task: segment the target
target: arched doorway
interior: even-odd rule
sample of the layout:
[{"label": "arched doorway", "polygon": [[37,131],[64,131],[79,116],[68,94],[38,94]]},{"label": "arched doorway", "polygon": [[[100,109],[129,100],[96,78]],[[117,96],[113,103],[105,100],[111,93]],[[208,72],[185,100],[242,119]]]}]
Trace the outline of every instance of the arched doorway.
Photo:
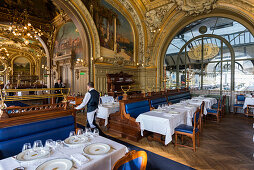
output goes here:
[{"label": "arched doorway", "polygon": [[[246,89],[251,89],[253,80],[253,66],[254,60],[252,51],[254,39],[249,30],[239,23],[231,19],[218,17],[207,18],[202,19],[190,24],[180,31],[171,42],[168,48],[165,58],[165,64],[169,73],[167,73],[169,78],[173,78],[168,85],[169,88],[172,84],[177,87],[189,85],[192,88],[208,90],[217,90],[221,95],[223,91],[236,91]],[[246,78],[243,81],[241,77]],[[191,81],[191,77],[195,79]],[[236,74],[241,76],[235,76]]]}]

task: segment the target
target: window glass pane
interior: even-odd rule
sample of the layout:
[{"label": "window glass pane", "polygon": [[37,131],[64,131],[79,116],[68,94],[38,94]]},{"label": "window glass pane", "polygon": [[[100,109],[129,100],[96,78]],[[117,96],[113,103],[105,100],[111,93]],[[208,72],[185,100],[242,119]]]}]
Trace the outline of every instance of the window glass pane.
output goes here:
[{"label": "window glass pane", "polygon": [[235,64],[235,90],[238,91],[254,91],[254,78],[253,74],[254,72],[254,68],[253,66],[254,60],[246,60],[242,61],[236,61]]},{"label": "window glass pane", "polygon": [[231,86],[231,61],[227,61],[229,62],[222,62],[222,90],[230,90]]},{"label": "window glass pane", "polygon": [[203,89],[212,90],[218,90],[220,89],[221,73],[221,69],[220,62],[215,62],[217,63],[209,63],[204,66],[204,70],[203,83]]}]

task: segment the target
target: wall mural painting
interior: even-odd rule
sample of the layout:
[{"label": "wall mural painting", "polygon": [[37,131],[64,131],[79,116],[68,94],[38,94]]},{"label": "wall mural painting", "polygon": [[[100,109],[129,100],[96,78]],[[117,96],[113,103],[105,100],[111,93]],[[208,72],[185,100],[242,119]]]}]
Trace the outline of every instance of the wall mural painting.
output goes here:
[{"label": "wall mural painting", "polygon": [[29,60],[25,57],[20,57],[16,58],[13,62],[13,75],[30,75],[30,64]]},{"label": "wall mural painting", "polygon": [[72,50],[75,54],[76,58],[83,58],[83,51],[82,46],[81,39],[76,27],[73,22],[68,22],[62,26],[58,31],[55,43],[54,56],[61,56],[71,54]]},{"label": "wall mural painting", "polygon": [[94,20],[97,27],[100,39],[100,43],[102,48],[102,53],[100,54],[104,57],[115,57],[115,53],[118,56],[122,57],[126,60],[133,61],[134,53],[134,38],[132,29],[129,22],[127,20],[121,13],[108,3],[104,0],[83,0],[90,12],[93,17]]}]

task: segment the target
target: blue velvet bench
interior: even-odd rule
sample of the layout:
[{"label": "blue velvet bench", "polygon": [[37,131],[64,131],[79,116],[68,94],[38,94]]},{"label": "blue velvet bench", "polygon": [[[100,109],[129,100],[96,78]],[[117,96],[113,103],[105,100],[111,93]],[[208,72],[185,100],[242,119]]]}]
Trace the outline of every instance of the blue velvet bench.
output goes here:
[{"label": "blue velvet bench", "polygon": [[[74,131],[76,127],[76,114],[75,110],[67,108],[62,104],[57,104],[53,105],[49,105],[50,108],[44,108],[36,112],[33,108],[32,111],[23,112],[22,108],[23,110],[32,107],[23,107],[18,109],[22,114],[18,112],[13,113],[7,118],[0,121],[0,159],[6,158],[17,154],[21,152],[24,143],[30,142],[32,145],[35,140],[42,140],[43,145],[47,139],[62,140],[68,137],[70,131]],[[7,113],[10,111],[10,108],[2,110]],[[40,108],[40,106],[34,106],[34,108]]]},{"label": "blue velvet bench", "polygon": [[177,103],[178,103],[182,100],[187,99],[191,99],[191,95],[190,92],[184,92],[184,93],[169,95],[168,97],[168,101],[172,103],[172,104]]},{"label": "blue velvet bench", "polygon": [[57,118],[54,119],[46,120],[19,125],[3,128],[0,129],[0,159],[2,159],[8,157],[13,156],[21,152],[23,144],[29,142],[32,144],[35,140],[42,140],[43,144],[47,139],[59,140],[62,140],[68,137],[70,131],[71,131],[75,130],[74,123],[74,117],[72,116],[67,116],[63,117]]},{"label": "blue velvet bench", "polygon": [[[109,120],[109,124],[108,128],[110,132],[114,133],[116,135],[132,140],[137,141],[141,139],[141,135],[140,126],[138,122],[136,122],[136,118],[141,114],[150,111],[150,107],[149,102],[147,98],[142,98],[138,99],[134,99],[124,100],[119,101],[120,105],[120,110],[118,113],[112,114],[110,115]],[[144,132],[144,137],[146,134],[146,132]]]},{"label": "blue velvet bench", "polygon": [[158,98],[150,99],[150,101],[151,107],[157,109],[159,105],[166,104],[168,104],[167,98],[165,97],[162,97]]}]

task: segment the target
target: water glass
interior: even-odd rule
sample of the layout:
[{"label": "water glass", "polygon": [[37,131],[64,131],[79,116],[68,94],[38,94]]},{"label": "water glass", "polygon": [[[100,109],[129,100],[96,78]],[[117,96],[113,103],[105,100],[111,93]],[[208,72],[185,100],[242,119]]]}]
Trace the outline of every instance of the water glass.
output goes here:
[{"label": "water glass", "polygon": [[85,129],[85,133],[86,135],[90,135],[91,133],[91,128],[86,127]]},{"label": "water glass", "polygon": [[71,131],[69,134],[69,137],[76,136],[75,131]]},{"label": "water glass", "polygon": [[56,140],[56,142],[55,143],[57,148],[60,149],[63,147],[63,142],[60,140]]},{"label": "water glass", "polygon": [[43,147],[42,142],[41,140],[36,140],[35,142],[34,140],[33,149],[34,151],[38,150],[41,151]]},{"label": "water glass", "polygon": [[22,152],[27,151],[30,149],[31,149],[31,143],[26,143],[23,145]]},{"label": "water glass", "polygon": [[49,150],[50,148],[54,148],[55,144],[55,142],[51,139],[47,139],[45,143],[45,148]]},{"label": "water glass", "polygon": [[99,129],[95,128],[93,130],[93,136],[95,137],[99,136]]},{"label": "water glass", "polygon": [[82,135],[83,135],[83,129],[78,128],[77,131],[77,136]]}]

